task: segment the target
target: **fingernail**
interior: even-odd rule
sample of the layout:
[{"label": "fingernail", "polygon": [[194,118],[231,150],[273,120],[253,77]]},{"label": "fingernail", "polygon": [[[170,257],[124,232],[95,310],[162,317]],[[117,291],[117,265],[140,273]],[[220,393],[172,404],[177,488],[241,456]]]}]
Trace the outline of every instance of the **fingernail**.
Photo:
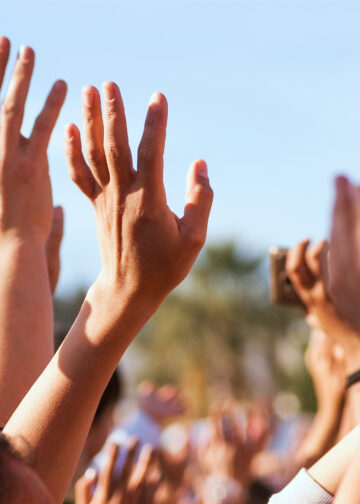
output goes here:
[{"label": "fingernail", "polygon": [[58,207],[54,207],[53,212],[53,216],[54,220],[59,221],[62,219],[62,207],[60,206],[56,206]]},{"label": "fingernail", "polygon": [[21,45],[19,51],[19,59],[23,61],[26,61],[30,59],[32,54],[32,51],[30,47],[23,45]]},{"label": "fingernail", "polygon": [[94,96],[92,91],[91,88],[87,87],[84,87],[82,91],[82,96],[83,102],[86,106],[91,107],[94,101]]},{"label": "fingernail", "polygon": [[6,37],[2,36],[0,38],[0,50],[3,51],[7,50],[9,47],[9,41]]},{"label": "fingernail", "polygon": [[162,96],[160,93],[156,92],[152,94],[150,98],[149,105],[150,106],[153,108],[162,106]]},{"label": "fingernail", "polygon": [[115,98],[114,85],[112,82],[104,82],[102,86],[103,95],[104,99],[108,101],[112,101]]},{"label": "fingernail", "polygon": [[63,80],[59,80],[57,81],[56,81],[53,87],[54,90],[58,92],[63,90],[66,85],[66,84]]},{"label": "fingernail", "polygon": [[196,162],[195,167],[195,171],[196,175],[200,175],[200,176],[208,178],[208,171],[206,162],[204,160],[200,160]]},{"label": "fingernail", "polygon": [[95,478],[97,474],[96,470],[95,469],[90,467],[85,472],[84,477],[89,480],[91,480]]}]

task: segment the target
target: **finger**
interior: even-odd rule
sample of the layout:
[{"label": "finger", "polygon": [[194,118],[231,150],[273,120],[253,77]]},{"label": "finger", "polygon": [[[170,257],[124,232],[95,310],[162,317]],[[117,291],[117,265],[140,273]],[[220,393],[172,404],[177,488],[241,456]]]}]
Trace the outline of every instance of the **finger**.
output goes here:
[{"label": "finger", "polygon": [[161,476],[159,475],[151,479],[146,485],[143,493],[141,496],[141,500],[138,501],[139,504],[153,504],[154,500],[155,494],[163,480]]},{"label": "finger", "polygon": [[1,110],[1,132],[2,142],[11,148],[17,147],[17,141],[20,137],[20,132],[24,111],[25,103],[29,87],[34,64],[34,60],[35,56],[33,51],[30,47],[22,46],[20,50],[6,95]]},{"label": "finger", "polygon": [[9,40],[5,37],[4,36],[0,36],[0,90],[2,85],[8,60],[10,51],[10,44]]},{"label": "finger", "polygon": [[326,261],[326,256],[329,246],[328,241],[324,240],[315,244],[307,249],[305,253],[305,261],[309,270],[315,278],[320,279],[322,278],[322,274],[324,269],[324,261]]},{"label": "finger", "polygon": [[107,453],[108,458],[106,463],[98,478],[98,483],[94,495],[94,499],[100,498],[105,499],[110,497],[113,478],[113,474],[114,468],[119,451],[119,446],[115,443],[111,443],[108,448]]},{"label": "finger", "polygon": [[139,459],[136,465],[134,473],[131,478],[129,485],[129,493],[134,499],[138,498],[141,493],[142,492],[151,467],[156,463],[157,457],[156,453],[154,449],[151,445],[145,444],[140,453]]},{"label": "finger", "polygon": [[67,163],[70,178],[88,198],[92,199],[94,197],[96,189],[96,183],[91,171],[86,162],[82,153],[80,133],[77,127],[73,124],[69,124],[65,129],[65,156]]},{"label": "finger", "polygon": [[347,252],[352,250],[352,247],[348,247],[343,245],[351,243],[354,226],[354,218],[353,201],[351,195],[351,183],[344,177],[337,177],[336,184],[337,194],[333,213],[333,217],[331,239],[331,251],[336,250],[337,257],[341,258],[345,263],[351,258],[347,256]]},{"label": "finger", "polygon": [[286,270],[297,293],[303,298],[306,290],[312,287],[314,281],[314,277],[307,266],[306,259],[306,251],[310,241],[307,239],[299,243],[291,249],[288,252],[286,263]]},{"label": "finger", "polygon": [[95,483],[97,478],[97,473],[93,468],[89,468],[85,473],[84,476],[79,479],[75,484],[75,500],[76,504],[90,504],[91,501],[92,487]]},{"label": "finger", "polygon": [[30,138],[30,149],[39,154],[47,149],[50,139],[51,134],[55,125],[66,96],[67,87],[65,81],[59,80],[53,86],[48,96],[45,104],[41,112],[38,116],[35,122]]},{"label": "finger", "polygon": [[207,170],[207,166],[204,160],[197,160],[191,165],[187,175],[186,188],[186,199],[184,216],[180,221],[181,225],[181,229],[185,239],[190,240],[199,251],[205,242],[207,230],[208,221],[213,199],[213,192],[210,186]]},{"label": "finger", "polygon": [[164,191],[163,182],[163,158],[166,134],[167,116],[168,111],[167,102],[165,96],[159,93],[154,93],[150,100],[143,135],[138,150],[138,173],[141,183],[145,186],[150,188],[153,194],[159,193],[159,191]]},{"label": "finger", "polygon": [[116,486],[117,492],[121,491],[122,493],[126,488],[132,473],[134,467],[134,463],[136,455],[139,445],[138,439],[134,438],[130,438],[127,449],[127,453],[121,475]]},{"label": "finger", "polygon": [[110,176],[114,177],[124,185],[129,185],[132,180],[134,175],[134,171],[132,167],[132,159],[129,145],[125,112],[120,90],[116,84],[112,82],[106,82],[102,85],[104,108],[104,148]]},{"label": "finger", "polygon": [[82,90],[82,103],[83,139],[84,149],[86,158],[91,168],[94,177],[100,185],[106,185],[109,181],[109,174],[107,166],[103,143],[104,133],[100,96],[98,90],[92,86],[85,86]]},{"label": "finger", "polygon": [[46,245],[46,254],[50,287],[52,295],[55,292],[60,272],[60,247],[63,236],[64,222],[64,215],[62,207],[58,206],[53,209],[52,221],[50,233]]}]

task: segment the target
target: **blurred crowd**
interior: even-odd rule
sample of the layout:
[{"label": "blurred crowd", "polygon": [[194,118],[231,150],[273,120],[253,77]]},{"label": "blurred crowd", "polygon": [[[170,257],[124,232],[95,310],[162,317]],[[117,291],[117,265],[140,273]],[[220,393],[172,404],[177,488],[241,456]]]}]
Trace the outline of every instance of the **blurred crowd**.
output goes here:
[{"label": "blurred crowd", "polygon": [[[21,46],[2,104],[0,116],[0,481],[0,503],[153,504],[289,504],[359,503],[358,480],[360,473],[359,387],[360,373],[360,189],[343,176],[336,178],[336,194],[329,241],[312,244],[306,239],[287,250],[282,276],[303,310],[311,335],[304,359],[318,400],[315,414],[282,418],[269,397],[241,400],[229,396],[210,404],[207,417],[197,419],[189,407],[185,391],[172,384],[160,385],[143,380],[132,395],[127,393],[119,363],[126,349],[167,296],[187,276],[205,242],[213,196],[206,163],[200,159],[192,163],[187,174],[184,215],[180,218],[169,209],[163,179],[163,160],[167,120],[167,99],[160,93],[152,94],[135,163],[129,146],[124,106],[118,86],[112,82],[104,82],[101,95],[93,85],[82,89],[83,132],[74,123],[65,127],[65,155],[70,177],[94,207],[101,265],[98,276],[90,287],[73,325],[65,331],[54,331],[52,300],[60,273],[60,249],[64,228],[64,215],[61,207],[53,207],[47,148],[67,92],[64,80],[55,82],[28,138],[20,133],[36,54],[30,47]],[[10,52],[10,41],[0,36],[0,87],[3,81]]]}]

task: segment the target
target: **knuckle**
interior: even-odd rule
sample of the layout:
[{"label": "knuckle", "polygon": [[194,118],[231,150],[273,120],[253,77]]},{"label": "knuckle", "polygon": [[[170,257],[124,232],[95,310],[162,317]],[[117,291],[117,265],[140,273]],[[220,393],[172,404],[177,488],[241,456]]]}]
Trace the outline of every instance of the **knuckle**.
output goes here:
[{"label": "knuckle", "polygon": [[104,112],[104,116],[106,121],[110,121],[110,122],[114,121],[118,119],[118,114],[115,105],[115,103],[111,102],[107,102],[106,105]]},{"label": "knuckle", "polygon": [[110,162],[111,161],[118,161],[123,158],[122,152],[121,148],[117,145],[113,144],[108,144],[106,147],[106,155]]},{"label": "knuckle", "polygon": [[151,147],[146,145],[140,145],[138,149],[138,161],[144,164],[151,164],[157,161],[160,157],[157,151]]},{"label": "knuckle", "polygon": [[102,157],[98,149],[93,145],[88,145],[85,150],[87,159],[91,165],[97,165],[102,162]]},{"label": "knuckle", "polygon": [[10,100],[12,101],[5,100],[2,106],[1,112],[4,117],[7,118],[11,118],[16,115],[20,112],[20,106],[16,100]]},{"label": "knuckle", "polygon": [[212,201],[214,193],[213,192],[212,188],[208,185],[197,184],[195,188],[193,189],[196,200],[198,200],[203,201],[208,200]]}]

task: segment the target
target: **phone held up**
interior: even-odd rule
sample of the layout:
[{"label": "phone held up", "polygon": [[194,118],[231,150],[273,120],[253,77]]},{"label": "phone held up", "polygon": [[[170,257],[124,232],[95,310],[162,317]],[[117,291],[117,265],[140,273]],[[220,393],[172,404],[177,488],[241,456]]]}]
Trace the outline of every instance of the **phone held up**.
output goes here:
[{"label": "phone held up", "polygon": [[269,251],[270,257],[271,294],[274,301],[278,304],[286,306],[298,306],[304,308],[304,305],[301,299],[296,292],[286,272],[286,262],[288,249],[275,246],[272,246]]}]

